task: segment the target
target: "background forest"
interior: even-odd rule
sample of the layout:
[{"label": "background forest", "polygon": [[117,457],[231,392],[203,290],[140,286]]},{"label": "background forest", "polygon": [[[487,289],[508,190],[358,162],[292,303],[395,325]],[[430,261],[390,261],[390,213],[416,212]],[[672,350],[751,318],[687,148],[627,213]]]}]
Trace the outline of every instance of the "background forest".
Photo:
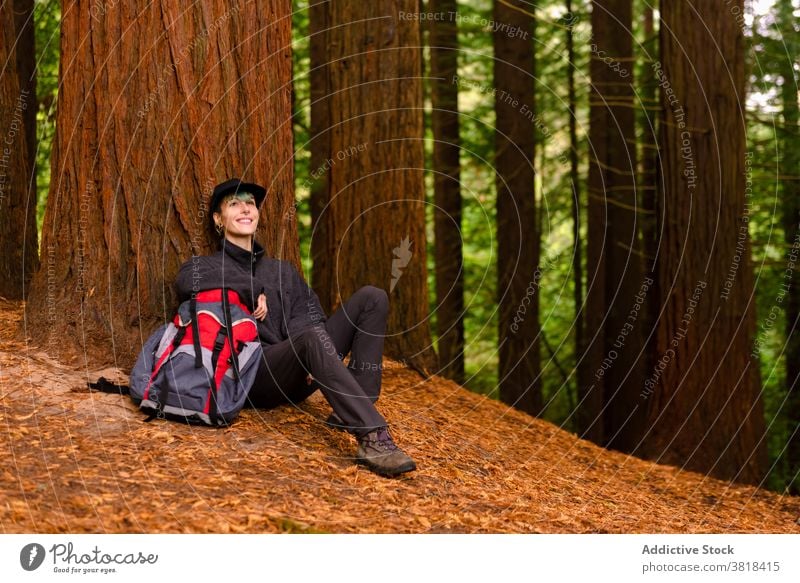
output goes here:
[{"label": "background forest", "polygon": [[[800,493],[800,336],[797,329],[800,296],[795,269],[800,249],[800,111],[798,100],[800,5],[796,0],[721,1],[709,3],[628,1],[418,0],[359,2],[294,0],[291,9],[291,132],[293,173],[282,184],[295,218],[300,262],[327,310],[337,304],[335,274],[352,274],[352,285],[377,277],[362,255],[330,267],[346,226],[361,210],[330,206],[336,221],[321,219],[337,192],[376,205],[371,193],[386,189],[388,201],[415,197],[425,204],[354,227],[354,248],[374,241],[384,288],[393,261],[425,251],[425,268],[402,275],[413,294],[397,301],[411,321],[427,324],[397,338],[390,351],[424,374],[438,373],[610,448],[781,491]],[[61,2],[16,0],[14,4],[19,90],[30,87],[35,119],[28,158],[35,180],[39,273],[48,271],[48,222],[46,210],[54,193],[56,134],[65,70],[63,47],[79,55],[75,34],[116,10],[115,2],[93,3],[63,31]],[[359,144],[378,143],[393,128],[418,127],[422,145],[419,151],[387,150],[362,166]],[[395,159],[424,167],[418,189],[406,178],[368,178],[370,168]],[[220,75],[233,92],[257,94],[260,86],[236,84],[252,52]],[[156,53],[138,104],[159,93],[164,63]],[[218,22],[209,6],[200,40],[216,39],[239,14]],[[401,81],[367,96],[343,90],[381,77]],[[3,3],[3,78],[9,78],[9,0]],[[399,48],[392,59],[370,61],[373,37]],[[276,134],[251,129],[242,139],[269,144]],[[93,37],[106,44],[122,33],[110,26]],[[352,125],[368,97],[378,109]],[[13,117],[14,100],[3,101],[3,124]],[[231,132],[209,132],[201,139],[231,140]],[[177,60],[173,72],[180,88],[185,71]],[[22,245],[4,232],[3,250]],[[130,317],[123,325],[147,328],[145,320]],[[205,185],[199,177],[174,186]],[[275,234],[270,248],[279,249],[283,236]],[[38,268],[25,262],[27,279]],[[17,256],[7,270],[20,272]],[[98,99],[96,118],[105,119]]]}]

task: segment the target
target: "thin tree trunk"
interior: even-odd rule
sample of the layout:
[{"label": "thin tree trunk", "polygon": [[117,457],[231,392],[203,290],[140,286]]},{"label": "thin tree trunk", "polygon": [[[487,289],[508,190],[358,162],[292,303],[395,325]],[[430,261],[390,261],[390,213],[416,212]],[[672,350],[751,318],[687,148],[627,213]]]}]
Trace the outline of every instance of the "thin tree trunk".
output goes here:
[{"label": "thin tree trunk", "polygon": [[640,160],[641,170],[639,182],[642,204],[642,247],[644,255],[644,274],[654,280],[645,298],[642,311],[642,329],[645,354],[644,359],[644,371],[651,371],[656,362],[653,356],[656,350],[655,336],[654,332],[659,310],[659,283],[656,272],[656,256],[658,252],[658,228],[656,212],[657,191],[662,187],[658,171],[658,126],[659,122],[658,103],[658,86],[653,65],[658,61],[658,38],[655,31],[654,6],[648,2],[644,10],[644,24],[645,42],[641,52],[645,63],[639,84],[644,98],[643,124],[640,151]]},{"label": "thin tree trunk", "polygon": [[464,382],[464,287],[461,218],[460,164],[459,155],[460,147],[457,72],[458,46],[456,14],[457,6],[456,0],[430,0],[430,13],[443,15],[431,21],[430,44],[432,103],[434,195],[434,218],[436,279],[439,373],[461,384]]},{"label": "thin tree trunk", "polygon": [[[587,203],[587,255],[586,264],[588,289],[584,313],[583,326],[587,333],[578,363],[579,373],[577,425],[579,435],[598,444],[604,443],[603,407],[604,403],[604,384],[599,377],[605,350],[605,335],[604,326],[606,313],[606,273],[604,247],[601,242],[606,233],[608,207],[605,203],[605,186],[598,162],[603,155],[604,141],[595,143],[598,133],[604,131],[603,122],[607,117],[599,92],[601,80],[596,77],[607,71],[597,67],[595,52],[590,52],[590,72],[592,83],[590,91],[590,137],[589,150],[590,166]],[[596,8],[592,13],[592,30],[595,35],[595,12],[601,12]],[[597,31],[603,40],[603,31]]]},{"label": "thin tree trunk", "polygon": [[50,192],[44,220],[42,247],[47,267],[36,274],[28,307],[28,321],[41,323],[27,331],[56,354],[75,344],[82,358],[115,359],[121,367],[133,359],[152,328],[171,317],[177,301],[172,282],[179,266],[193,255],[212,251],[206,203],[214,184],[235,175],[265,184],[270,194],[262,209],[263,225],[258,236],[270,255],[300,263],[293,203],[291,103],[290,0],[267,0],[257,3],[212,1],[186,6],[160,0],[143,6],[135,14],[124,5],[66,1],[62,9],[60,86]]},{"label": "thin tree trunk", "polygon": [[9,299],[23,299],[30,277],[38,265],[37,236],[35,217],[35,197],[31,200],[32,191],[30,187],[31,165],[26,135],[27,131],[26,119],[27,111],[35,106],[35,95],[19,83],[17,59],[17,37],[12,1],[0,2],[0,295]]},{"label": "thin tree trunk", "polygon": [[586,368],[585,381],[590,384],[583,389],[585,413],[581,415],[582,431],[585,436],[606,446],[632,452],[641,437],[644,417],[636,404],[644,374],[641,323],[641,302],[649,286],[642,273],[639,211],[636,188],[635,110],[634,105],[631,0],[604,0],[593,2],[592,19],[590,118],[590,168],[589,173],[587,282],[588,287],[586,325],[591,336],[583,363]]},{"label": "thin tree trunk", "polygon": [[750,204],[745,195],[745,142],[743,33],[731,9],[744,10],[740,0],[724,11],[713,3],[665,2],[661,6],[662,102],[665,117],[661,127],[661,158],[664,170],[664,192],[658,204],[662,229],[658,260],[662,315],[657,324],[658,364],[645,382],[643,395],[649,407],[650,423],[645,450],[651,458],[723,478],[757,484],[763,478],[766,466],[765,429],[757,359],[752,354],[755,325],[754,290],[748,230]]},{"label": "thin tree trunk", "polygon": [[531,414],[538,415],[542,407],[539,342],[539,241],[536,216],[534,180],[536,118],[534,76],[535,72],[534,35],[535,27],[534,4],[523,0],[494,0],[494,55],[496,132],[495,133],[496,166],[498,260],[499,356],[498,385],[501,400]]},{"label": "thin tree trunk", "polygon": [[[580,180],[577,131],[577,102],[575,84],[575,55],[573,26],[577,20],[572,10],[572,0],[566,0],[566,16],[569,20],[565,28],[568,60],[567,79],[568,84],[570,171],[573,247],[573,259],[572,263],[574,284],[573,300],[575,307],[575,349],[576,361],[581,362],[584,354],[585,346],[584,327],[585,313],[583,306],[583,268],[580,212],[581,206]],[[577,368],[577,387],[586,386],[585,374],[587,366],[579,364]],[[579,408],[573,416],[575,425],[589,426],[589,423],[577,421],[583,409]]]},{"label": "thin tree trunk", "polygon": [[387,354],[405,361],[426,375],[435,372],[436,356],[432,347],[428,319],[423,138],[420,68],[421,60],[417,0],[379,0],[367,2],[320,2],[311,12],[313,34],[324,29],[325,55],[314,51],[314,64],[323,63],[315,93],[325,90],[324,106],[316,99],[312,102],[313,170],[326,178],[317,183],[316,225],[324,224],[313,235],[322,237],[315,249],[315,261],[328,254],[315,269],[316,287],[324,307],[330,311],[364,284],[383,288],[390,296],[390,310],[385,348]]}]

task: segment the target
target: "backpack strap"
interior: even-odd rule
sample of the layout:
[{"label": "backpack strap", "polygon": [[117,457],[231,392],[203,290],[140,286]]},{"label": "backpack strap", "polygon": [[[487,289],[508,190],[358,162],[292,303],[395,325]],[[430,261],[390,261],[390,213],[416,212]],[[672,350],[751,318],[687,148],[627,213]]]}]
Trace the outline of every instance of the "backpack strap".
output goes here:
[{"label": "backpack strap", "polygon": [[210,393],[209,406],[209,417],[210,421],[213,426],[218,426],[218,417],[217,413],[218,409],[217,404],[217,391],[215,385],[212,380],[212,385]]},{"label": "backpack strap", "polygon": [[219,330],[216,337],[212,353],[211,360],[212,378],[216,378],[216,372],[219,356],[223,348],[224,348],[227,337],[227,332],[223,325]]},{"label": "backpack strap", "polygon": [[190,312],[191,324],[193,327],[193,346],[195,354],[195,368],[202,368],[203,365],[202,360],[202,351],[200,343],[198,322],[196,294],[193,294],[190,300]]},{"label": "backpack strap", "polygon": [[224,318],[226,321],[226,326],[228,343],[230,350],[230,362],[233,370],[234,378],[238,384],[240,380],[238,361],[238,356],[235,349],[233,339],[233,324],[231,315],[230,306],[227,290],[223,287],[223,302]]},{"label": "backpack strap", "polygon": [[211,358],[211,366],[209,416],[213,424],[216,424],[217,419],[216,415],[217,411],[217,391],[218,387],[216,382],[217,366],[220,354],[225,345],[227,337],[226,327],[222,325],[219,330],[214,345]]},{"label": "backpack strap", "polygon": [[[231,338],[231,321],[229,312],[227,288],[222,287],[223,316],[223,321],[216,336],[211,358],[211,381],[209,403],[209,417],[213,425],[217,425],[217,394],[218,388],[216,380],[217,368],[219,357],[225,345],[225,342]],[[232,344],[229,345],[232,352]]]},{"label": "backpack strap", "polygon": [[91,390],[109,393],[114,393],[122,395],[130,395],[130,387],[126,385],[121,385],[108,381],[105,377],[101,376],[95,383],[87,383],[90,390]]}]

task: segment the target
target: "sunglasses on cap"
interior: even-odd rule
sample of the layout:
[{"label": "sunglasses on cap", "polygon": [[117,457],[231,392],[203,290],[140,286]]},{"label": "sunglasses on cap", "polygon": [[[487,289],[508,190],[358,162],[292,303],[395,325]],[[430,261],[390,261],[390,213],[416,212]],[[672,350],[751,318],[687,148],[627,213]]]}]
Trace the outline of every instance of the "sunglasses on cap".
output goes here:
[{"label": "sunglasses on cap", "polygon": [[231,194],[225,196],[223,200],[225,203],[229,204],[233,201],[251,202],[255,204],[256,200],[254,194],[246,191],[243,191]]}]

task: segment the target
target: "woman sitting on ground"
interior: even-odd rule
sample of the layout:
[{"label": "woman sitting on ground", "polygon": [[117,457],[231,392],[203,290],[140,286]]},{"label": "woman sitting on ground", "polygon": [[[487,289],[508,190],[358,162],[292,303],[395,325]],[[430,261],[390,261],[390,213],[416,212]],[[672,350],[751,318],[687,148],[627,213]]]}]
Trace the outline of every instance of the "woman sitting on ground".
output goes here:
[{"label": "woman sitting on ground", "polygon": [[[220,250],[213,255],[192,258],[181,267],[176,284],[179,300],[184,301],[199,291],[224,287],[235,290],[257,320],[263,355],[249,398],[253,406],[269,408],[285,403],[298,404],[319,388],[334,410],[326,422],[329,426],[353,433],[358,443],[356,460],[380,475],[394,476],[416,469],[415,462],[394,443],[385,420],[375,407],[381,387],[383,345],[388,309],[388,296],[384,290],[373,286],[360,287],[328,320],[317,296],[291,263],[265,256],[264,249],[254,238],[259,219],[259,208],[266,195],[264,187],[231,179],[215,187],[208,206],[211,226],[220,239]],[[346,367],[342,361],[348,353],[351,359]]]}]

